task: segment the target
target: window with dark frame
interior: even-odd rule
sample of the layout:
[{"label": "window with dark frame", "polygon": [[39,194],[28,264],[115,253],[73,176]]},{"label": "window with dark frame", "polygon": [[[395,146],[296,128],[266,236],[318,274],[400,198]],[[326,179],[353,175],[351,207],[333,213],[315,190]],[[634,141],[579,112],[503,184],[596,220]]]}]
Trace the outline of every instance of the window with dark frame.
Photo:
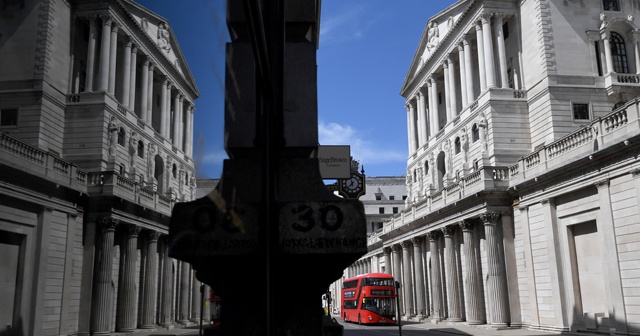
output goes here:
[{"label": "window with dark frame", "polygon": [[6,127],[17,126],[18,122],[18,109],[16,108],[10,108],[5,109],[0,109],[0,127]]},{"label": "window with dark frame", "polygon": [[398,207],[393,207],[392,210],[393,214],[397,214],[398,212]]},{"label": "window with dark frame", "polygon": [[375,195],[376,200],[379,201],[382,199],[381,195]]},{"label": "window with dark frame", "polygon": [[406,200],[407,199],[407,195],[403,195],[402,198],[402,200]]},{"label": "window with dark frame", "polygon": [[475,123],[472,127],[471,132],[472,130],[472,142],[475,142],[479,140],[479,127]]},{"label": "window with dark frame", "polygon": [[395,200],[395,196],[389,196],[389,200]]},{"label": "window with dark frame", "polygon": [[619,73],[629,73],[629,69],[625,43],[624,39],[619,33],[615,32],[611,32],[610,39],[610,48],[613,67],[614,72]]},{"label": "window with dark frame", "polygon": [[455,142],[454,140],[455,154],[459,154],[461,151],[461,142],[459,137],[456,137]]},{"label": "window with dark frame", "polygon": [[138,155],[140,158],[144,158],[144,144],[142,140],[139,140],[138,143]]},{"label": "window with dark frame", "polygon": [[384,207],[379,207],[379,214],[384,214],[385,212],[385,211]]},{"label": "window with dark frame", "polygon": [[573,116],[574,120],[588,120],[590,119],[589,114],[589,104],[579,103],[574,103],[572,104]]}]

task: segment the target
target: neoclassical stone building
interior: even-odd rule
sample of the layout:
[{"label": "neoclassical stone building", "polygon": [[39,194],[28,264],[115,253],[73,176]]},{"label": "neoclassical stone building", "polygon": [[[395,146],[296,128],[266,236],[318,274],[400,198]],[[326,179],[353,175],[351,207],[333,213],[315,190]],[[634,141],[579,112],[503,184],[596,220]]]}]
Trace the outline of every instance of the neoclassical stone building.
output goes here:
[{"label": "neoclassical stone building", "polygon": [[408,197],[405,210],[384,223],[383,230],[369,238],[369,253],[357,263],[372,264],[371,269],[379,270],[381,261],[392,265],[387,270],[402,283],[401,311],[404,318],[546,329],[556,331],[596,331],[626,335],[640,335],[640,161],[640,46],[640,2],[628,0],[460,0],[429,19],[400,91],[406,99],[409,153],[406,183]]},{"label": "neoclassical stone building", "polygon": [[105,334],[168,326],[199,318],[200,286],[186,263],[180,263],[167,256],[168,217],[175,202],[192,200],[195,196],[194,164],[192,158],[192,132],[195,101],[200,95],[168,21],[129,0],[20,0],[4,1],[0,8],[0,259],[0,333],[23,335]]}]

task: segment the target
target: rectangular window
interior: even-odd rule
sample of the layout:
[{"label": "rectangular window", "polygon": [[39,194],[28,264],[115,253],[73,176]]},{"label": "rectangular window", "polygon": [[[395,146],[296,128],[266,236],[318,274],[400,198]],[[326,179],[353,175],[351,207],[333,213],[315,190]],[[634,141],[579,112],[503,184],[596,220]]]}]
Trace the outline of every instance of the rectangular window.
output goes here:
[{"label": "rectangular window", "polygon": [[620,7],[619,0],[603,0],[603,9],[606,11],[620,11]]},{"label": "rectangular window", "polygon": [[384,214],[385,212],[385,211],[384,207],[379,207],[379,214]]},{"label": "rectangular window", "polygon": [[402,198],[402,200],[406,200],[407,199],[407,195],[403,195]]},{"label": "rectangular window", "polygon": [[18,122],[18,109],[16,108],[10,108],[12,109],[6,108],[8,109],[0,109],[0,127],[13,127],[17,126]]},{"label": "rectangular window", "polygon": [[389,196],[389,200],[395,200],[395,197],[393,196]]},{"label": "rectangular window", "polygon": [[377,195],[375,196],[377,201],[380,201],[381,199],[381,195]]},{"label": "rectangular window", "polygon": [[589,112],[589,104],[579,103],[573,103],[572,106],[574,120],[588,120],[590,119]]},{"label": "rectangular window", "polygon": [[393,207],[392,212],[393,210],[393,214],[397,214],[398,212],[398,207]]}]

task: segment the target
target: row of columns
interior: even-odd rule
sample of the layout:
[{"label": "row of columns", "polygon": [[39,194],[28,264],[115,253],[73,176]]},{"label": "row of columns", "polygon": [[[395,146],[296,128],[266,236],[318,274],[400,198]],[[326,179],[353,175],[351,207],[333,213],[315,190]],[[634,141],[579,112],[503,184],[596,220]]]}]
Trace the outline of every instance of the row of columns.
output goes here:
[{"label": "row of columns", "polygon": [[[145,246],[141,247],[143,261],[144,259],[139,293],[137,293],[136,276],[138,240],[141,230],[140,226],[125,224],[120,224],[119,220],[107,216],[99,221],[99,232],[95,270],[94,295],[91,305],[91,330],[94,335],[108,335],[112,330],[113,307],[114,303],[113,266],[116,226],[124,225],[120,249],[120,263],[118,279],[115,332],[131,332],[137,329],[154,329],[158,324],[168,328],[174,321],[185,324],[190,321],[198,321],[200,317],[201,294],[199,282],[192,273],[189,264],[184,262],[179,263],[180,275],[178,284],[174,286],[173,264],[174,260],[168,257],[168,246],[166,234],[161,240],[161,233],[154,231],[146,231]],[[178,303],[174,308],[174,288],[178,288]],[[208,305],[206,305],[203,319],[209,320]],[[161,260],[158,264],[158,241],[162,242],[159,252]],[[207,285],[203,293],[209,293]]]},{"label": "row of columns", "polygon": [[[122,92],[121,97],[115,97],[118,44],[118,33],[120,25],[109,15],[99,15],[102,22],[100,45],[100,53],[98,63],[98,79],[96,91],[106,91],[120,101],[121,105],[132,111],[136,111],[136,102],[139,102],[139,110],[137,114],[144,123],[152,125],[153,114],[154,78],[156,65],[150,56],[144,56],[141,69],[141,78],[137,79],[138,55],[138,46],[129,38],[122,54],[123,60],[121,82]],[[158,133],[171,140],[174,146],[190,155],[192,151],[192,141],[194,104],[186,98],[185,94],[179,92],[179,88],[170,81],[166,75],[161,74],[160,104]],[[98,17],[93,15],[89,17],[90,32],[87,55],[85,91],[90,92],[94,91],[98,24]],[[136,85],[138,80],[140,81],[140,96],[136,101]]]},{"label": "row of columns", "polygon": [[[497,67],[501,88],[508,88],[507,63],[504,38],[502,29],[503,25],[504,14],[482,12],[475,23],[477,55],[478,67],[473,64],[471,38],[468,34],[452,47],[451,53],[447,54],[441,65],[444,79],[444,100],[446,119],[442,125],[439,113],[439,94],[437,82],[437,73],[432,73],[427,77],[426,82],[417,89],[415,95],[409,98],[405,107],[408,115],[409,143],[410,153],[413,153],[426,144],[430,138],[434,137],[448,123],[455,119],[461,111],[474,102],[479,95],[489,88],[497,87],[496,72]],[[473,71],[476,67],[479,81],[480,91],[474,93],[474,76]],[[494,37],[497,45],[498,58],[496,63],[494,55]],[[457,86],[460,82],[460,99],[462,106],[458,106]],[[494,30],[493,36],[491,30],[491,17],[494,18],[493,26]],[[460,69],[458,80],[455,76],[458,65]],[[457,63],[454,56],[455,50],[457,50],[458,58]]]},{"label": "row of columns", "polygon": [[[465,321],[470,324],[483,324],[489,321],[491,325],[503,326],[510,322],[506,276],[503,256],[500,252],[501,247],[499,229],[497,225],[501,214],[493,212],[483,213],[478,219],[468,219],[429,232],[424,236],[417,236],[383,248],[384,259],[387,266],[385,270],[401,283],[401,291],[400,295],[405,318],[422,318],[428,316],[437,321],[447,319],[451,322]],[[485,277],[486,298],[483,290],[483,277],[479,262],[475,234],[478,224],[483,224],[487,267]],[[462,251],[456,251],[455,235],[457,230],[462,230]],[[423,270],[422,257],[427,251],[422,248],[426,237],[428,241],[429,258],[425,260],[426,270]],[[464,254],[465,266],[462,270],[464,289],[459,272],[461,266],[457,256],[458,252]],[[369,261],[358,261],[365,264]],[[485,312],[485,301],[488,309]],[[426,272],[427,280],[423,276]],[[444,251],[444,256],[439,255]],[[431,297],[430,301],[427,292]]]}]

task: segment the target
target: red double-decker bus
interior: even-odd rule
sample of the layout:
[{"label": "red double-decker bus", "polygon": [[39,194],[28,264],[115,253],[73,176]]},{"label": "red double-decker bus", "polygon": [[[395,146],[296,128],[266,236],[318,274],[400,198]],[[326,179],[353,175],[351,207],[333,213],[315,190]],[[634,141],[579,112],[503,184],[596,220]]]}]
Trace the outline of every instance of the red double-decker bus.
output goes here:
[{"label": "red double-decker bus", "polygon": [[345,322],[356,322],[360,324],[395,324],[396,314],[396,291],[394,279],[391,275],[384,273],[369,273],[344,280],[341,292],[342,304],[342,317]]}]

